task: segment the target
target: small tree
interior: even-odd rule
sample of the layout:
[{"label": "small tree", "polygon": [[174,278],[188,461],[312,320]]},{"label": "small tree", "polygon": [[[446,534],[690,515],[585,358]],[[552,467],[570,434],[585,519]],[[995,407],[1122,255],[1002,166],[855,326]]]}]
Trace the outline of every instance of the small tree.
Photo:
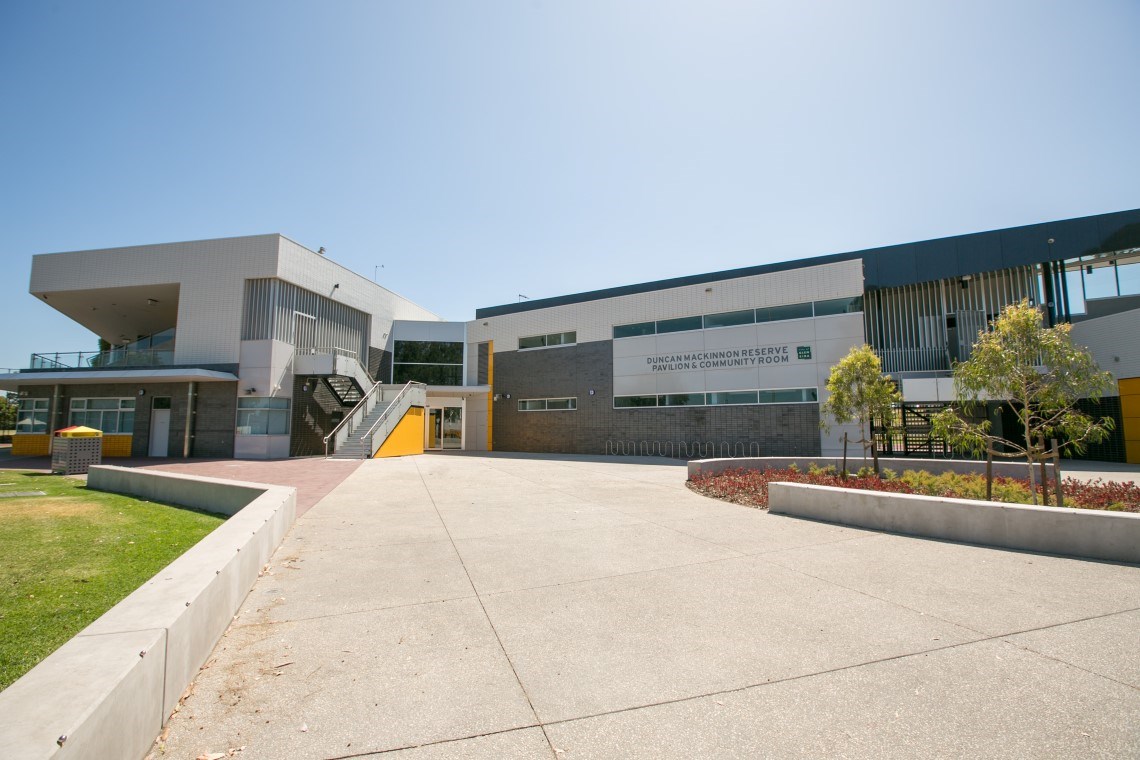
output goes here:
[{"label": "small tree", "polygon": [[6,431],[13,430],[15,427],[18,406],[15,398],[8,397],[6,394],[0,393],[0,431]]},{"label": "small tree", "polygon": [[[1112,374],[1101,371],[1088,351],[1072,344],[1068,323],[1049,328],[1042,326],[1040,311],[1025,300],[1005,308],[990,332],[980,334],[969,360],[954,365],[954,382],[959,409],[946,408],[934,418],[934,432],[961,450],[1009,458],[1026,457],[1031,490],[1036,505],[1036,484],[1033,465],[1047,458],[1046,440],[1060,438],[1068,449],[1080,453],[1087,443],[1103,441],[1115,425],[1110,417],[1095,420],[1074,408],[1080,398],[1096,400],[1112,386]],[[971,419],[966,416],[988,399],[1009,402],[1024,430],[1023,441],[1012,441],[992,432],[990,419]],[[997,451],[998,444],[1011,451]]]},{"label": "small tree", "polygon": [[821,426],[826,430],[830,430],[829,418],[839,425],[855,421],[859,423],[862,438],[858,442],[862,444],[865,458],[867,449],[871,451],[875,474],[879,474],[878,451],[872,428],[873,420],[877,417],[886,423],[893,418],[893,406],[901,401],[901,397],[893,381],[883,374],[880,360],[869,345],[864,345],[851,348],[847,355],[832,367],[826,385],[829,396],[821,406]]}]

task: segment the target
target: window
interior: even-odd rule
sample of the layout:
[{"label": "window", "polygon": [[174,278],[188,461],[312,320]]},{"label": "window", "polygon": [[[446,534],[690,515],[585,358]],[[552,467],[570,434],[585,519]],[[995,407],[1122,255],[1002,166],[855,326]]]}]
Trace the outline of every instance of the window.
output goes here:
[{"label": "window", "polygon": [[704,393],[698,392],[663,394],[655,396],[619,396],[614,398],[614,409],[654,407],[749,405],[801,403],[818,402],[818,388],[793,388],[783,389],[722,391]]},{"label": "window", "polygon": [[458,386],[463,384],[463,343],[459,342],[394,340],[392,382],[396,384],[402,384],[412,381],[420,382],[431,385],[449,385]]},{"label": "window", "polygon": [[[657,334],[743,325],[859,312],[863,311],[863,296],[851,297],[710,314],[614,326],[612,337],[616,339]],[[541,340],[544,336],[520,339],[520,349],[524,348],[523,341]],[[1140,284],[1140,270],[1136,277]]]},{"label": "window", "polygon": [[576,397],[570,397],[568,398],[530,399],[523,399],[518,401],[518,407],[519,411],[559,411],[576,410]]},{"label": "window", "polygon": [[16,433],[47,433],[50,401],[46,398],[28,398],[18,400],[16,428]]},{"label": "window", "polygon": [[731,392],[715,392],[707,394],[709,405],[725,405],[758,404],[758,391],[733,391]]},{"label": "window", "polygon": [[683,394],[668,394],[658,396],[658,406],[699,406],[705,404],[705,393],[685,393]]},{"label": "window", "polygon": [[862,312],[863,308],[862,300],[861,296],[850,298],[844,298],[821,301],[814,302],[815,316],[826,316],[850,313]]},{"label": "window", "polygon": [[657,396],[619,396],[614,398],[614,408],[630,408],[653,407],[657,407]]},{"label": "window", "polygon": [[129,434],[133,432],[135,403],[135,398],[75,398],[70,400],[69,425],[81,425],[99,430],[106,434],[124,433]]},{"label": "window", "polygon": [[704,316],[704,329],[751,324],[755,322],[755,310],[751,309],[707,315]]},{"label": "window", "polygon": [[518,343],[519,350],[571,345],[576,344],[576,331],[568,331],[570,332],[550,333],[552,334],[524,337],[520,337]]},{"label": "window", "polygon": [[287,435],[289,431],[289,422],[290,400],[286,398],[256,397],[239,397],[237,416],[237,435]]},{"label": "window", "polygon": [[665,320],[661,320],[656,323],[656,330],[658,334],[702,329],[702,317],[698,316],[686,317]]},{"label": "window", "polygon": [[647,335],[651,335],[655,333],[655,324],[653,321],[640,323],[624,325],[616,325],[613,329],[613,337],[616,339]]},{"label": "window", "polygon": [[812,302],[801,303],[767,308],[756,308],[756,322],[764,322],[808,318],[813,316]]}]

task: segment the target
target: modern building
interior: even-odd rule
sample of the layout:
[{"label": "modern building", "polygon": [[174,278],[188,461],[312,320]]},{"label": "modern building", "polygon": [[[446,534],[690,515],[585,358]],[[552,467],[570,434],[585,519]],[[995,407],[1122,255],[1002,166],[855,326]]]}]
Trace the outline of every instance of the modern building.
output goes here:
[{"label": "modern building", "polygon": [[[1114,438],[1088,452],[1099,459],[1140,462],[1140,209],[660,281],[481,309],[466,323],[444,322],[411,302],[278,235],[35,256],[30,291],[111,344],[102,352],[34,355],[26,369],[0,376],[0,389],[18,390],[21,409],[14,449],[18,453],[46,452],[50,431],[77,422],[106,430],[106,455],[279,457],[289,455],[387,456],[429,449],[655,454],[681,457],[837,453],[845,428],[821,429],[819,410],[831,366],[853,346],[869,342],[902,388],[901,431],[882,440],[894,454],[945,454],[925,423],[930,412],[952,400],[951,365],[968,357],[975,339],[1007,305],[1028,298],[1050,323],[1072,322],[1072,333],[1118,381],[1117,393],[1087,408],[1118,420]],[[1012,437],[1014,421],[995,402],[992,417]]]}]

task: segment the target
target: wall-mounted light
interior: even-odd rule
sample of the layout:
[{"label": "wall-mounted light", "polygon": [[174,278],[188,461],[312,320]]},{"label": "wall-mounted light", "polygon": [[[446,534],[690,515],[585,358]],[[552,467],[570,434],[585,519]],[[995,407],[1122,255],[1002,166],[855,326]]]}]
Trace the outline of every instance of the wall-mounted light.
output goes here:
[{"label": "wall-mounted light", "polygon": [[504,393],[504,397],[509,400],[510,398],[511,400],[511,395],[510,393],[506,393],[505,395]]},{"label": "wall-mounted light", "polygon": [[147,306],[151,306],[155,305],[159,303],[156,299],[151,298],[147,298]]},{"label": "wall-mounted light", "polygon": [[337,284],[334,284],[333,289],[335,290],[339,288],[339,283],[335,283]]},{"label": "wall-mounted light", "polygon": [[137,392],[137,395],[141,397],[145,395],[146,391],[145,390],[140,388]]},{"label": "wall-mounted light", "polygon": [[248,395],[252,395],[256,393],[257,392],[256,388],[252,387],[245,389],[245,393]]},{"label": "wall-mounted light", "polygon": [[589,389],[588,393],[590,396],[594,396],[595,394],[595,390],[593,389]]},{"label": "wall-mounted light", "polygon": [[706,293],[711,293],[713,290],[713,288],[711,287],[706,287],[705,290]]},{"label": "wall-mounted light", "polygon": [[1088,275],[1092,275],[1093,273],[1093,267],[1090,263],[1089,265],[1086,265],[1086,274]]},{"label": "wall-mounted light", "polygon": [[497,401],[496,402],[501,400],[501,394],[494,394],[493,397],[493,401]]}]

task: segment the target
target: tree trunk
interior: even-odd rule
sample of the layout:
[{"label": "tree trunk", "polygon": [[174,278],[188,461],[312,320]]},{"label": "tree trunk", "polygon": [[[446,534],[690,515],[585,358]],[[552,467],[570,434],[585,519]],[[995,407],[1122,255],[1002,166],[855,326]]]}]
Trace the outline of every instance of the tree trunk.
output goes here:
[{"label": "tree trunk", "polygon": [[872,455],[873,469],[876,478],[880,478],[880,469],[879,465],[877,447],[873,432],[873,418],[868,420],[867,428],[868,432],[868,438],[870,445]]},{"label": "tree trunk", "polygon": [[986,501],[992,501],[993,466],[993,453],[991,448],[987,446],[986,473]]},{"label": "tree trunk", "polygon": [[841,478],[845,480],[848,476],[847,463],[848,439],[848,434],[845,430],[843,438],[843,454]]},{"label": "tree trunk", "polygon": [[1028,411],[1023,420],[1026,449],[1029,485],[1033,505],[1038,505],[1036,484],[1034,468],[1033,466],[1034,462],[1032,437],[1028,422]]},{"label": "tree trunk", "polygon": [[1049,495],[1049,482],[1047,466],[1047,462],[1048,458],[1045,453],[1045,440],[1043,434],[1039,438],[1039,446],[1042,453],[1042,457],[1040,465],[1041,469],[1042,497],[1042,506],[1048,506],[1050,502]]},{"label": "tree trunk", "polygon": [[1062,486],[1062,476],[1060,464],[1060,455],[1057,440],[1053,438],[1052,443],[1052,449],[1054,468],[1055,484],[1056,504],[1058,508],[1063,508],[1064,504]]}]

